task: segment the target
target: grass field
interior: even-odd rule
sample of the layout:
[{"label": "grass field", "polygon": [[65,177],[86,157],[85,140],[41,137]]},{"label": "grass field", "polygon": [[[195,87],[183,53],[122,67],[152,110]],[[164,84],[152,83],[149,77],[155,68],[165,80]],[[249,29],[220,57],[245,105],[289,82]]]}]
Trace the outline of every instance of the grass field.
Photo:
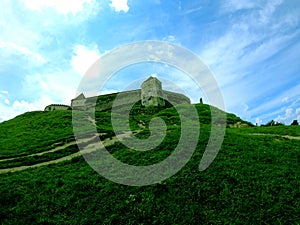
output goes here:
[{"label": "grass field", "polygon": [[[166,180],[156,184],[140,187],[132,187],[111,182],[95,172],[81,156],[68,161],[12,173],[0,173],[0,224],[6,224],[300,224],[300,140],[287,138],[286,136],[300,137],[300,126],[227,128],[225,138],[221,149],[215,160],[207,170],[199,172],[198,167],[210,134],[209,105],[197,105],[201,124],[199,142],[197,148],[189,162],[177,174]],[[73,141],[71,121],[72,114],[68,111],[62,112],[57,111],[48,113],[40,112],[29,113],[0,124],[0,155],[2,159],[28,155],[38,152],[46,151],[56,145],[62,145],[67,142]],[[124,162],[136,165],[149,165],[160,161],[169,156],[177,143],[180,133],[178,116],[173,109],[142,109],[138,107],[132,109],[131,129],[141,129],[140,123],[146,125],[146,129],[138,134],[142,139],[149,136],[147,125],[153,113],[165,119],[168,126],[168,134],[159,147],[149,152],[135,152],[119,143],[107,147],[114,157]],[[96,113],[98,131],[106,132],[107,137],[113,135],[108,112]],[[232,114],[227,114],[227,124],[233,124],[243,121]],[[65,152],[51,153],[49,160],[68,154],[68,147]],[[0,166],[5,167],[9,161],[1,161]],[[22,164],[22,161],[11,160],[10,163]],[[47,154],[39,159],[46,160]],[[73,153],[75,146],[71,146]]]}]

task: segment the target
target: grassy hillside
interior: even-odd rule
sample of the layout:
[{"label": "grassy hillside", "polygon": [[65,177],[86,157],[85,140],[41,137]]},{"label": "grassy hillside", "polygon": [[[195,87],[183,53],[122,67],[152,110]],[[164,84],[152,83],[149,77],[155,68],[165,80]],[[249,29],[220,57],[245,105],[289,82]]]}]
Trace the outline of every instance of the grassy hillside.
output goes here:
[{"label": "grassy hillside", "polygon": [[72,111],[53,111],[49,112],[37,111],[35,112],[29,112],[19,116],[9,121],[6,121],[0,124],[0,159],[11,158],[11,157],[22,156],[44,151],[65,143],[74,140],[72,124]]},{"label": "grassy hillside", "polygon": [[[196,105],[200,120],[201,128],[198,146],[190,161],[174,176],[160,183],[142,187],[132,187],[114,183],[97,174],[82,157],[77,157],[72,160],[17,172],[0,174],[0,224],[6,224],[300,224],[300,140],[283,137],[283,135],[300,136],[300,126],[231,128],[227,128],[223,145],[216,159],[206,171],[199,172],[198,167],[210,134],[210,109],[208,105]],[[71,111],[54,111],[52,112],[37,112],[27,113],[12,120],[0,124],[0,155],[2,159],[45,151],[63,143],[73,141],[72,130]],[[142,130],[137,136],[145,138],[150,135],[147,127],[151,118],[159,116],[165,120],[168,128],[167,136],[159,147],[148,152],[135,152],[118,142],[107,148],[114,157],[124,162],[135,165],[149,165],[165,159],[176,146],[180,133],[180,121],[174,108],[142,108],[135,104],[131,112],[130,127],[135,130]],[[96,113],[98,131],[106,134],[102,138],[111,137],[113,133],[110,122],[110,111]],[[77,150],[76,144],[62,150],[35,157],[37,161],[51,160],[72,153]],[[227,114],[227,124],[249,124],[232,114]],[[0,161],[1,168],[6,168],[9,163],[29,164],[26,157],[18,161]]]},{"label": "grassy hillside", "polygon": [[[0,159],[13,158],[13,157],[30,155],[31,154],[45,151],[51,149],[56,146],[62,145],[71,141],[74,141],[72,122],[72,111],[51,111],[49,112],[37,111],[35,112],[29,112],[19,116],[9,121],[4,122],[0,124]],[[173,107],[169,108],[140,108],[137,103],[131,113],[132,117],[131,118],[132,121],[143,121],[147,124],[153,117],[159,116],[166,120],[166,122],[173,120],[179,121],[178,115]],[[98,131],[102,133],[108,132],[110,136],[113,135],[112,129],[110,123],[110,112],[109,110],[105,112],[97,112],[96,115],[98,127]],[[210,107],[207,105],[195,105],[198,111],[201,124],[210,124]],[[238,122],[249,123],[244,121],[232,114],[227,114],[227,124],[233,124]],[[132,129],[141,129],[140,127],[136,126],[132,122]],[[80,121],[83,123],[86,121]]]}]

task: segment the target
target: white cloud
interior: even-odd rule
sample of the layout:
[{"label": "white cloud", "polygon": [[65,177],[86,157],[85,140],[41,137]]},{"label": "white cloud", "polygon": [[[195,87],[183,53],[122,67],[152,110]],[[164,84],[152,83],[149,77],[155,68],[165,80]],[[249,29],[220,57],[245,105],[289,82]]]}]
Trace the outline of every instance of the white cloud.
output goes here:
[{"label": "white cloud", "polygon": [[[0,87],[0,118],[6,120],[24,112],[34,110],[43,110],[46,105],[54,103],[69,104],[71,99],[75,97],[76,90],[80,80],[80,77],[70,63],[66,58],[69,53],[69,45],[62,48],[59,47],[67,36],[65,28],[74,23],[79,24],[79,26],[98,10],[100,5],[96,0],[70,1],[16,1],[2,0],[0,4],[1,11],[0,16],[0,54],[0,70],[2,70],[0,76],[7,76],[12,70],[15,85],[11,86],[5,82],[6,87]],[[9,100],[5,95],[6,91],[1,91],[1,88],[7,88],[10,92]],[[82,59],[83,61],[91,59],[87,54]],[[79,49],[77,52],[79,55],[83,52]],[[15,11],[20,8],[20,12]],[[80,66],[75,67],[80,70]],[[13,89],[17,86],[18,90]],[[13,72],[17,72],[16,76]]]},{"label": "white cloud", "polygon": [[297,120],[300,124],[300,108],[297,108],[296,111]]},{"label": "white cloud", "polygon": [[7,104],[5,105],[9,105],[10,104],[10,100],[7,98],[9,93],[8,91],[4,90],[0,90],[0,105],[1,103],[1,102]]},{"label": "white cloud", "polygon": [[73,1],[67,0],[42,0],[44,1],[38,0],[24,0],[23,2],[28,9],[35,11],[40,11],[43,9],[47,8],[51,8],[55,9],[58,13],[64,14],[68,14],[70,13],[74,15],[75,15],[79,12],[83,11],[85,4],[90,4],[94,1],[92,0],[71,0]]},{"label": "white cloud", "polygon": [[256,7],[257,5],[257,3],[255,1],[251,0],[240,0],[238,1],[234,0],[230,0],[228,1],[224,1],[224,3],[222,7],[222,11],[223,10],[226,12],[234,12],[240,10],[246,9],[250,9]]},{"label": "white cloud", "polygon": [[1,90],[1,93],[7,95],[10,93],[6,90]]},{"label": "white cloud", "polygon": [[73,48],[73,52],[74,54],[71,60],[71,65],[76,72],[82,76],[83,76],[92,65],[95,61],[99,59],[101,55],[100,54],[97,46],[95,45],[91,46],[93,47],[88,47],[81,45],[77,45]]},{"label": "white cloud", "polygon": [[[53,103],[65,104],[69,105],[71,100],[75,97],[77,87],[78,87],[81,77],[75,73],[76,72],[72,69],[67,70],[61,69],[60,70],[45,72],[42,74],[31,74],[26,76],[24,80],[23,87],[25,91],[27,96],[38,96],[37,98],[32,98],[31,97],[32,101],[37,101],[41,95],[45,98],[50,99],[52,104]],[[42,109],[46,106],[44,102],[40,107]],[[35,94],[38,93],[38,95]]]},{"label": "white cloud", "polygon": [[114,93],[117,93],[118,91],[114,89],[103,89],[105,90],[101,90],[99,94],[102,95]]},{"label": "white cloud", "polygon": [[[282,99],[283,99],[287,96],[289,96],[289,102],[291,102],[291,103],[288,108],[294,108],[297,106],[298,102],[300,95],[299,97],[300,84],[299,84],[283,92],[278,96],[275,98],[271,99],[267,101],[259,102],[255,105],[257,106],[251,110],[250,113],[255,115],[256,114],[260,113],[262,114],[267,112],[271,110],[274,111],[274,112],[269,115],[272,116],[273,116],[283,111],[285,111],[280,108],[281,105],[282,107]],[[273,110],[277,110],[278,108],[279,112]]]},{"label": "white cloud", "polygon": [[287,103],[289,100],[289,98],[288,97],[284,97],[282,100],[283,103]]},{"label": "white cloud", "polygon": [[18,111],[33,111],[38,109],[35,104],[30,103],[24,100],[18,100],[14,101],[12,105],[15,110]]},{"label": "white cloud", "polygon": [[[278,7],[279,6],[283,3],[283,0],[264,1],[250,0],[240,0],[238,1],[234,0],[230,0],[228,1],[224,1],[224,2],[221,8],[223,12],[228,13],[233,13],[240,10],[251,10],[255,9],[256,12],[251,15],[255,15],[247,22],[250,23],[254,22],[253,19],[255,20],[255,25],[258,26],[265,25],[269,23],[273,18],[273,15]],[[249,19],[248,15],[246,19]]]},{"label": "white cloud", "polygon": [[[278,96],[274,93],[276,89],[278,93],[282,92],[285,85],[293,81],[294,74],[286,75],[287,79],[282,80],[283,76],[279,75],[275,78],[272,73],[274,70],[282,70],[285,60],[297,57],[299,53],[290,54],[281,50],[288,49],[299,34],[296,27],[299,20],[299,10],[286,13],[286,8],[282,7],[283,1],[270,1],[266,2],[258,1],[230,1],[226,1],[221,9],[230,16],[230,25],[226,27],[224,22],[224,33],[220,36],[216,36],[208,42],[200,52],[201,59],[211,68],[222,90],[227,108],[240,116],[255,120],[256,117],[259,117],[258,121],[268,119],[267,115],[273,117],[273,119],[285,109],[278,109],[286,104],[299,93],[299,89],[294,91],[289,90]],[[249,109],[244,110],[243,104],[249,105]],[[276,95],[272,98],[269,93]],[[273,60],[271,63],[267,60]],[[272,109],[272,115],[269,114]],[[277,114],[274,114],[275,109]],[[244,11],[236,12],[240,10]]]},{"label": "white cloud", "polygon": [[278,52],[283,48],[285,47],[286,43],[292,39],[294,35],[290,35],[288,36],[283,36],[275,37],[259,45],[252,51],[247,54],[243,55],[243,56],[240,61],[243,65],[252,65],[256,63],[262,62],[267,59],[274,55]]},{"label": "white cloud", "polygon": [[[74,70],[71,69],[67,71],[53,71],[52,73],[36,74],[29,74],[24,77],[23,89],[22,91],[27,95],[19,99],[16,99],[11,102],[6,98],[0,96],[0,122],[4,120],[8,120],[18,115],[29,111],[42,110],[48,105],[54,103],[70,105],[71,100],[75,97],[77,87],[80,81],[80,76],[75,74]],[[30,99],[26,96],[32,96]]]},{"label": "white cloud", "polygon": [[[202,9],[204,8],[200,6],[201,7],[198,7],[186,10],[180,13],[182,14],[180,15],[185,15],[197,12],[201,10]],[[181,6],[179,6],[179,11],[181,11],[182,11]]]},{"label": "white cloud", "polygon": [[273,15],[277,7],[283,3],[283,0],[271,0],[273,1],[268,1],[266,5],[260,10],[259,17],[259,22],[262,24],[266,24],[270,22]]},{"label": "white cloud", "polygon": [[[95,0],[78,0],[72,1],[64,0],[60,1],[56,0],[43,1],[27,0],[14,1],[6,0],[1,0],[0,5],[1,10],[0,17],[0,76],[7,76],[11,73],[14,77],[14,85],[5,82],[5,88],[10,91],[9,100],[7,96],[8,92],[0,89],[0,118],[7,120],[17,115],[26,111],[36,109],[43,110],[47,104],[56,103],[70,104],[70,100],[75,97],[76,90],[80,77],[65,58],[69,55],[69,44],[61,46],[68,37],[65,28],[75,24],[79,26],[85,21],[96,14],[100,8],[100,3]],[[18,90],[14,90],[17,86]]]},{"label": "white cloud", "polygon": [[290,123],[294,120],[298,120],[300,123],[300,108],[295,109],[291,108],[287,108],[284,115],[278,115],[276,119],[274,120],[276,121],[285,123],[287,125],[292,124]]},{"label": "white cloud", "polygon": [[33,102],[31,102],[24,100],[16,100],[10,105],[4,104],[0,102],[0,109],[1,107],[0,116],[0,122],[16,117],[16,116],[29,111],[43,110],[42,106],[44,105],[42,104],[51,104],[52,102],[51,100],[46,97],[42,97],[37,100]]},{"label": "white cloud", "polygon": [[128,0],[111,0],[111,4],[109,6],[113,8],[115,8],[113,9],[117,12],[124,11],[125,13],[128,12],[129,8],[127,1]]},{"label": "white cloud", "polygon": [[259,125],[262,124],[263,121],[258,117],[256,118],[255,119],[255,124]]},{"label": "white cloud", "polygon": [[227,33],[216,40],[211,41],[203,50],[200,55],[204,62],[208,64],[213,70],[221,86],[232,84],[238,79],[242,78],[248,70],[247,68],[259,63],[263,62],[277,53],[286,46],[289,41],[295,36],[295,34],[289,35],[284,35],[270,38],[250,33],[242,28],[235,27]]},{"label": "white cloud", "polygon": [[[298,34],[294,28],[294,32],[282,33],[281,31],[288,27],[292,28],[297,24],[293,18],[298,18],[298,13],[285,14],[280,16],[276,14],[276,11],[282,2],[281,0],[267,2],[267,3],[253,1],[244,0],[240,1],[228,1],[223,5],[223,9],[227,14],[226,10],[235,11],[241,9],[255,8],[256,9],[234,17],[233,18],[230,25],[222,36],[216,36],[216,38],[211,40],[201,52],[200,54],[204,61],[218,73],[223,74],[222,81],[224,84],[232,82],[236,77],[241,75],[239,71],[245,70],[247,66],[250,66],[256,63],[262,62],[275,54],[285,47],[288,42]],[[270,26],[269,23],[277,25],[275,26]],[[283,24],[282,21],[288,21]]]},{"label": "white cloud", "polygon": [[157,78],[158,78],[157,73],[154,73],[150,74],[150,76]]},{"label": "white cloud", "polygon": [[11,54],[19,54],[23,55],[27,57],[30,57],[34,60],[32,61],[36,61],[42,64],[45,63],[46,63],[46,59],[41,55],[38,53],[34,52],[23,46],[20,46],[16,44],[11,42],[7,42],[3,41],[0,39],[0,49],[8,49]]},{"label": "white cloud", "polygon": [[169,36],[163,38],[162,40],[165,41],[173,43],[178,43],[178,42],[175,36],[171,35],[167,35]]}]

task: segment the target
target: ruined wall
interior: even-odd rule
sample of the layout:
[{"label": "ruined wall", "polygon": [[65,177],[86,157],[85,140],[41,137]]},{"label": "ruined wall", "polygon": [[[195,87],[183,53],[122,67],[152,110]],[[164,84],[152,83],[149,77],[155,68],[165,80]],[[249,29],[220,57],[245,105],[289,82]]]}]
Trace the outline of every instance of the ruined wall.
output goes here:
[{"label": "ruined wall", "polygon": [[128,91],[124,92],[118,93],[117,102],[116,100],[113,104],[115,108],[116,107],[124,105],[133,104],[139,101],[140,101],[141,97],[141,90],[139,89],[137,90]]},{"label": "ruined wall", "polygon": [[[162,90],[162,84],[156,77],[150,77],[142,83],[142,89],[135,90],[98,96],[86,98],[83,94],[79,95],[77,98],[72,100],[71,103],[72,109],[83,110],[88,110],[93,108],[97,111],[103,111],[112,108],[113,106],[117,107],[121,106],[135,103],[141,100],[142,106],[165,106],[165,100],[169,100],[170,103],[175,104],[190,104],[190,99],[182,94]],[[117,101],[115,100],[117,96]]]},{"label": "ruined wall", "polygon": [[[84,101],[81,101],[77,102],[77,100],[73,100],[72,103],[72,108],[75,109],[84,110],[88,110],[95,106],[95,111],[102,111],[110,109],[113,105],[116,107],[124,105],[129,104],[135,103],[140,100],[141,92],[140,88],[139,90],[125,91],[125,92],[102,95],[94,97],[85,98]],[[118,95],[118,101],[115,101],[115,100]]]},{"label": "ruined wall", "polygon": [[191,104],[191,103],[190,99],[186,96],[182,94],[177,93],[168,91],[163,91],[164,98],[167,100],[170,100],[171,104],[173,101],[173,103],[180,104]]},{"label": "ruined wall", "polygon": [[46,106],[44,110],[45,111],[61,110],[71,110],[71,107],[66,105],[58,104],[52,104],[47,106]]},{"label": "ruined wall", "polygon": [[[116,107],[129,104],[135,103],[141,99],[142,89],[127,91],[126,92],[116,93],[106,95],[102,95],[78,100],[72,100],[72,109],[82,110],[86,110],[90,109],[94,106],[96,111],[102,111],[110,109],[113,105]],[[179,104],[190,104],[190,99],[184,95],[178,93],[167,91],[162,91],[162,97],[158,99],[153,99],[152,103],[154,102],[168,100],[172,103]],[[118,94],[118,101],[114,102],[117,96]],[[145,106],[149,106],[151,102],[148,102]],[[156,105],[165,105],[161,103]]]}]

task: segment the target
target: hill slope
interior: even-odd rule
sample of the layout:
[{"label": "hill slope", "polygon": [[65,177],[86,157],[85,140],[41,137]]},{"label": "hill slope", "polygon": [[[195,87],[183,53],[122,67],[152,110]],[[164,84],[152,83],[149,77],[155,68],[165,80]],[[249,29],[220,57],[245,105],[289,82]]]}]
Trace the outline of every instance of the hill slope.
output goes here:
[{"label": "hill slope", "polygon": [[[0,159],[10,158],[19,156],[23,156],[45,151],[56,146],[62,145],[71,141],[74,141],[72,122],[72,111],[52,111],[48,112],[38,111],[25,113],[11,120],[0,123]],[[138,121],[143,120],[145,124],[153,117],[159,116],[167,121],[174,120],[179,121],[178,115],[173,107],[167,108],[140,108],[137,103],[131,112],[132,120]],[[110,123],[110,111],[104,112],[97,112],[96,116],[99,132],[108,132],[112,137],[113,133]],[[210,106],[197,104],[196,107],[199,114],[199,119],[201,124],[210,124]],[[242,120],[233,114],[227,114],[227,125],[233,125],[239,122],[245,124],[250,124],[250,123]],[[137,126],[133,126],[132,129],[142,129]]]},{"label": "hill slope", "polygon": [[[210,135],[210,120],[209,105],[196,105],[201,124],[199,142],[191,159],[177,174],[162,182],[148,186],[140,187],[125,186],[109,181],[95,172],[81,156],[59,163],[13,173],[0,173],[0,224],[297,224],[300,220],[300,172],[299,168],[300,158],[300,140],[290,139],[281,135],[300,136],[300,126],[265,128],[255,127],[227,129],[223,144],[217,157],[208,169],[200,173],[198,167]],[[0,124],[0,150],[2,159],[40,152],[51,149],[67,142],[71,145],[64,151],[55,152],[47,159],[35,158],[35,160],[50,160],[58,155],[78,151],[77,146],[72,144],[72,116],[70,111],[54,111],[52,112],[37,112],[27,113],[12,120]],[[149,165],[164,160],[176,146],[180,132],[180,122],[173,108],[162,109],[150,108],[145,109],[135,106],[131,113],[130,124],[133,130],[143,130],[136,135],[142,138],[149,137],[148,123],[152,117],[159,115],[166,120],[168,132],[166,137],[159,147],[148,152],[135,152],[118,142],[107,148],[114,157],[124,162],[135,165]],[[97,129],[105,135],[100,139],[105,139],[113,136],[109,111],[96,113]],[[248,123],[231,114],[226,116],[228,124]],[[8,166],[8,162],[5,160],[0,162],[3,167]]]}]

